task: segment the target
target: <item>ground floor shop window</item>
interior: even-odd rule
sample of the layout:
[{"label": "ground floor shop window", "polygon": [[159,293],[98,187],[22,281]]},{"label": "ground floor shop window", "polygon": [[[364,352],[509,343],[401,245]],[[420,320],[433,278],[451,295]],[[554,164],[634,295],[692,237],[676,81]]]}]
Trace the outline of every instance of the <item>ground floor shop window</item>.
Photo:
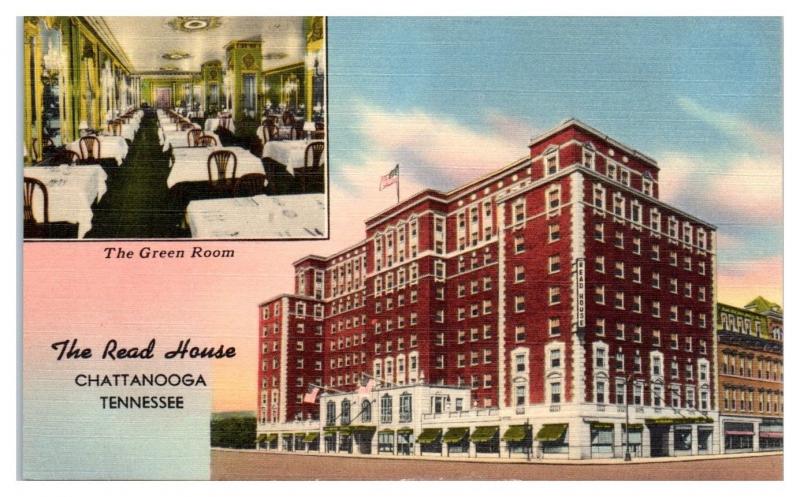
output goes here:
[{"label": "ground floor shop window", "polygon": [[691,451],[692,441],[692,426],[675,426],[673,436],[674,451]]},{"label": "ground floor shop window", "polygon": [[353,438],[351,434],[340,434],[340,438],[339,449],[340,452],[352,452],[352,446]]},{"label": "ground floor shop window", "polygon": [[699,453],[708,452],[711,450],[711,446],[713,430],[712,428],[704,427],[698,427],[698,449]]},{"label": "ground floor shop window", "polygon": [[624,444],[627,444],[627,451],[633,456],[638,457],[642,457],[642,449],[643,427],[640,426],[636,427],[631,426],[630,432],[626,434],[624,430],[623,431],[623,450],[625,450]]},{"label": "ground floor shop window", "polygon": [[759,450],[778,450],[783,448],[783,439],[782,434],[780,438],[772,436],[768,437],[759,436]]},{"label": "ground floor shop window", "polygon": [[443,437],[443,441],[447,444],[448,450],[448,454],[468,453],[470,441],[468,437],[469,431],[469,427],[455,427],[449,429]]},{"label": "ground floor shop window", "polygon": [[754,433],[753,423],[740,423],[726,422],[724,423],[725,437],[725,450],[740,450],[745,451],[753,449]]},{"label": "ground floor shop window", "polygon": [[328,452],[335,452],[336,450],[336,435],[334,434],[329,434],[325,436],[325,451]]},{"label": "ground floor shop window", "polygon": [[538,431],[535,438],[540,444],[542,454],[559,454],[568,453],[569,449],[568,438],[568,424],[545,424]]},{"label": "ground floor shop window", "polygon": [[593,456],[611,456],[613,452],[614,436],[613,425],[604,423],[593,423],[590,428],[591,442],[591,452]]},{"label": "ground floor shop window", "polygon": [[397,453],[403,455],[411,455],[413,452],[412,432],[404,431],[397,431]]},{"label": "ground floor shop window", "polygon": [[394,453],[394,432],[390,431],[378,432],[378,453]]}]

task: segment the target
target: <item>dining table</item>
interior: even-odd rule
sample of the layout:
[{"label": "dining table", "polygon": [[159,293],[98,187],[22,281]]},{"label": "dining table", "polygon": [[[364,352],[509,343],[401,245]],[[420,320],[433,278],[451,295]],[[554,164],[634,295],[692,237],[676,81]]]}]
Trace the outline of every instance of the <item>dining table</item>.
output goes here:
[{"label": "dining table", "polygon": [[[188,134],[190,130],[176,130],[168,127],[159,129],[159,140],[162,145],[162,149],[165,153],[170,147],[177,148],[189,147]],[[203,135],[209,136],[213,137],[218,145],[222,145],[219,136],[213,132],[203,131]],[[199,125],[198,127],[194,129],[199,129]]]},{"label": "dining table", "polygon": [[[193,147],[173,148],[171,169],[167,179],[167,188],[172,188],[179,183],[208,182],[208,172],[207,165],[210,154],[215,151],[226,150],[233,152],[237,158],[236,178],[240,178],[246,174],[257,173],[264,174],[264,169],[262,161],[245,148],[233,146],[229,147]],[[232,171],[233,165],[231,161],[228,171]]]},{"label": "dining table", "polygon": [[312,143],[317,142],[321,142],[321,140],[306,141],[306,140],[274,140],[266,143],[262,150],[262,158],[268,158],[286,166],[287,171],[294,176],[294,170],[305,167],[305,157],[308,146]]},{"label": "dining table", "polygon": [[[96,136],[100,143],[100,155],[99,159],[114,159],[119,166],[128,155],[129,148],[128,144],[123,136],[115,136],[103,133]],[[78,139],[67,144],[66,148],[82,156]]]},{"label": "dining table", "polygon": [[[56,166],[37,166],[24,168],[24,176],[37,179],[44,184],[48,195],[48,221],[53,222],[64,221],[72,223],[78,223],[78,237],[83,238],[92,227],[93,212],[91,208],[95,201],[99,202],[107,190],[107,174],[99,164],[73,166],[64,164]],[[35,219],[40,222],[44,222],[44,208],[43,195],[37,187],[33,199],[33,211]]]},{"label": "dining table", "polygon": [[[204,129],[207,131],[215,131],[219,127],[220,119],[221,118],[215,117],[213,118],[208,118],[205,120]],[[227,128],[231,133],[235,133],[235,126],[233,118],[228,118],[228,124]]]},{"label": "dining table", "polygon": [[327,206],[325,194],[299,194],[276,196],[259,195],[248,197],[222,198],[191,201],[186,210],[186,220],[193,238],[209,239],[232,238],[259,239],[318,239],[327,237]]}]

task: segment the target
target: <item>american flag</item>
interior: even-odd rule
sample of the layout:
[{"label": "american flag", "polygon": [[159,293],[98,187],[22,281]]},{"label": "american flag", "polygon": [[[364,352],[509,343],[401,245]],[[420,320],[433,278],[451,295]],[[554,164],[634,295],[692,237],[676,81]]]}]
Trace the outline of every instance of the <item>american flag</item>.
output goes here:
[{"label": "american flag", "polygon": [[305,394],[303,398],[303,403],[308,404],[315,404],[316,402],[317,397],[320,391],[319,387],[314,387],[311,391]]},{"label": "american flag", "polygon": [[385,188],[394,184],[398,183],[399,179],[399,165],[398,163],[388,174],[381,176],[379,186],[379,191]]}]

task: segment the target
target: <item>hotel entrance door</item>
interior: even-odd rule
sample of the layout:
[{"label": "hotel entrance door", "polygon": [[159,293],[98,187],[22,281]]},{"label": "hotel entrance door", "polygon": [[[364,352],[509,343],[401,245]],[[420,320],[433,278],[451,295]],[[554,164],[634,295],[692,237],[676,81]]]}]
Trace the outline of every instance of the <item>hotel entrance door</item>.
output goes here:
[{"label": "hotel entrance door", "polygon": [[171,105],[172,99],[171,88],[156,88],[156,107],[162,109],[168,109],[172,107]]},{"label": "hotel entrance door", "polygon": [[665,457],[669,456],[669,440],[670,426],[657,426],[649,426],[650,436],[650,457]]}]

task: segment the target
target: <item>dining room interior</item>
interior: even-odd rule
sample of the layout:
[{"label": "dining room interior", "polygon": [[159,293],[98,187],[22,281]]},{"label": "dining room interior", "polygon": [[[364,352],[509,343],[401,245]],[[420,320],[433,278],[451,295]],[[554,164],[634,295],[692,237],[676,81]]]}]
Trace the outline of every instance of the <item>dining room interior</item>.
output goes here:
[{"label": "dining room interior", "polygon": [[93,17],[39,16],[22,19],[22,122],[23,222],[25,239],[309,239],[328,238],[327,56],[325,17]]}]

